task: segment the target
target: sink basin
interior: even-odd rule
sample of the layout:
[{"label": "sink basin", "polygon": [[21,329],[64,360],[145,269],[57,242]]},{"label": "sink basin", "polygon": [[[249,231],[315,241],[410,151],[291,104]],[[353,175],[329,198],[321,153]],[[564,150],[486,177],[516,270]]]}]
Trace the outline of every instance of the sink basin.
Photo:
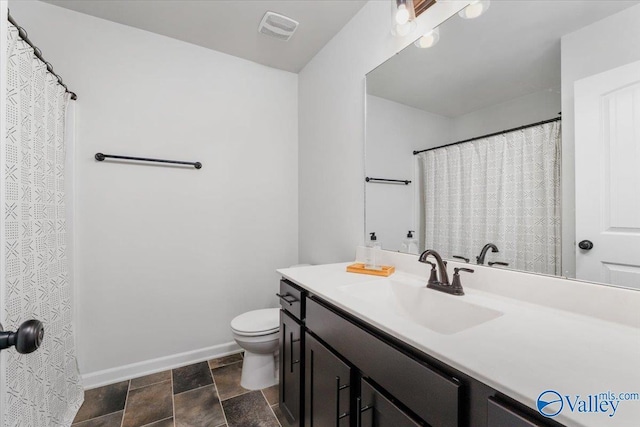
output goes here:
[{"label": "sink basin", "polygon": [[504,315],[501,312],[465,301],[465,296],[454,296],[426,288],[426,281],[404,277],[400,279],[389,278],[349,285],[345,285],[339,288],[342,292],[373,305],[381,310],[389,311],[431,330],[443,334],[454,334],[484,323]]}]

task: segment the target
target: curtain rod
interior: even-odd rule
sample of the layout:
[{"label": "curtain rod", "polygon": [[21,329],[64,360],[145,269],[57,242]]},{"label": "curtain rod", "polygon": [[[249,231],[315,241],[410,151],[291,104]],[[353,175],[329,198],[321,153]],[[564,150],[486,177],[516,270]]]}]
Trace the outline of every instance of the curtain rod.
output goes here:
[{"label": "curtain rod", "polygon": [[46,61],[42,55],[42,51],[37,47],[33,43],[28,37],[28,35],[25,29],[19,25],[17,23],[8,12],[8,21],[18,29],[19,35],[22,39],[25,42],[34,49],[34,55],[46,65],[47,70],[57,78],[59,84],[64,87],[66,92],[70,94],[71,100],[77,100],[77,95],[73,92],[68,89],[67,85],[63,83],[61,76],[54,72],[53,67],[50,63]]},{"label": "curtain rod", "polygon": [[416,155],[420,153],[437,149],[456,145],[477,140],[495,136],[520,130],[553,122],[562,120],[560,116],[556,118],[530,124],[493,133],[460,141],[440,146],[422,150],[417,151],[413,151],[413,155]]}]

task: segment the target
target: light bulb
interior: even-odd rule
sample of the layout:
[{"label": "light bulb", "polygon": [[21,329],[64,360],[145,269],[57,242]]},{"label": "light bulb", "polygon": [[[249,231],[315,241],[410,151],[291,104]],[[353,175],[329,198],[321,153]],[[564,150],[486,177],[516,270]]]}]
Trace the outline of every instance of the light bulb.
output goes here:
[{"label": "light bulb", "polygon": [[429,48],[434,46],[439,40],[439,27],[432,30],[424,34],[424,35],[414,42],[414,46],[421,48]]},{"label": "light bulb", "polygon": [[472,2],[462,10],[459,12],[459,16],[465,19],[472,19],[477,18],[486,12],[490,5],[490,0],[477,0]]},{"label": "light bulb", "polygon": [[392,0],[388,3],[391,5],[391,32],[394,36],[405,37],[413,33],[417,25],[413,16],[413,0]]},{"label": "light bulb", "polygon": [[410,14],[405,4],[399,4],[398,7],[395,17],[395,20],[397,24],[401,25],[405,24],[409,21],[410,15]]},{"label": "light bulb", "polygon": [[479,17],[482,13],[484,8],[482,4],[483,3],[477,2],[471,4],[466,8],[465,13],[467,19],[473,19]]}]

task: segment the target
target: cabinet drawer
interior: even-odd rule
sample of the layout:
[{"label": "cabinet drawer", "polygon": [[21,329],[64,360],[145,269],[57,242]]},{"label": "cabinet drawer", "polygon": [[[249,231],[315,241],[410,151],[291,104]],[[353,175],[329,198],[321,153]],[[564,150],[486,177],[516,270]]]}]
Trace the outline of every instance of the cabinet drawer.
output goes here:
[{"label": "cabinet drawer", "polygon": [[280,299],[280,304],[282,308],[288,312],[294,317],[299,320],[304,320],[304,291],[299,287],[285,280],[280,280],[280,291],[278,295]]},{"label": "cabinet drawer", "polygon": [[458,380],[446,376],[400,351],[312,299],[308,299],[306,309],[306,327],[323,340],[336,351],[360,369],[365,376],[369,377],[421,418],[431,425],[442,427],[457,427],[459,423],[459,406],[460,384]]},{"label": "cabinet drawer", "polygon": [[488,416],[487,427],[543,427],[546,425],[535,421],[500,402],[489,397],[488,404]]}]

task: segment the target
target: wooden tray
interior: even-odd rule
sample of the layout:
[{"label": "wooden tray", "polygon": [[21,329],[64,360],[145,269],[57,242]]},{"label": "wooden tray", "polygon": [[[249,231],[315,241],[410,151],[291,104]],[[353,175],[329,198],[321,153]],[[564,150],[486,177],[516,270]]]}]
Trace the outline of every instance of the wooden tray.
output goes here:
[{"label": "wooden tray", "polygon": [[395,272],[395,267],[391,266],[381,266],[382,270],[372,270],[364,268],[364,263],[354,263],[354,264],[347,266],[347,272],[372,275],[379,276],[387,277]]}]

